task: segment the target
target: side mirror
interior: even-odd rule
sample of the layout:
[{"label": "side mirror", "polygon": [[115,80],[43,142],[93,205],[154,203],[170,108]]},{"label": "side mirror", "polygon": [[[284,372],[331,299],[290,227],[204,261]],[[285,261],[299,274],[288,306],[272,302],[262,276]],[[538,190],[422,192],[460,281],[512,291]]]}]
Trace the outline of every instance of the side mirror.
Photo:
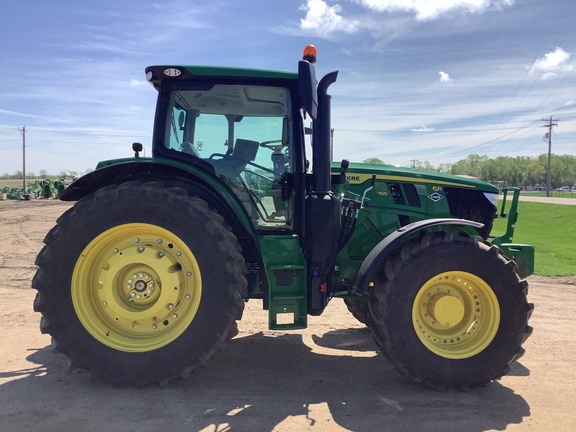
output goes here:
[{"label": "side mirror", "polygon": [[135,153],[134,157],[137,158],[139,157],[139,152],[142,152],[143,150],[143,145],[140,143],[135,142],[135,143],[132,144],[132,149]]}]

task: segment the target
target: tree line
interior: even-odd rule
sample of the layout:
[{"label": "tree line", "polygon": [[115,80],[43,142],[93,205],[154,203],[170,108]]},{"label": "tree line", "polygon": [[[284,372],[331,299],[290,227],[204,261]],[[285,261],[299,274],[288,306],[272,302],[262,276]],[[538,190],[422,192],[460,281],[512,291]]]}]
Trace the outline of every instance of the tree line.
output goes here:
[{"label": "tree line", "polygon": [[[504,186],[546,186],[547,177],[548,155],[542,154],[536,157],[526,157],[522,156],[512,157],[501,156],[496,158],[490,158],[486,155],[470,154],[466,158],[451,164],[445,163],[435,166],[428,161],[413,160],[410,166],[414,168],[457,175],[466,175],[475,177],[487,182]],[[551,185],[553,189],[564,186],[573,187],[576,183],[576,155],[552,155],[551,162]],[[370,163],[384,164],[385,162],[377,158],[368,158],[363,162]]]},{"label": "tree line", "polygon": [[[521,156],[511,157],[502,156],[495,158],[490,158],[486,155],[470,154],[466,158],[453,163],[442,163],[437,166],[433,165],[428,161],[413,160],[410,166],[415,168],[444,173],[473,176],[487,182],[504,186],[546,186],[548,158],[547,154],[542,154],[536,157],[525,157]],[[551,162],[551,188],[556,188],[565,186],[572,187],[576,184],[576,155],[552,155]],[[88,169],[83,172],[64,170],[57,174],[51,175],[45,170],[40,170],[38,174],[27,172],[26,177],[30,179],[41,178],[76,178],[93,170]],[[4,180],[23,179],[22,171],[17,171],[13,174],[4,173],[0,178]],[[364,163],[386,164],[381,159],[374,157],[363,160]]]},{"label": "tree line", "polygon": [[[83,172],[67,170],[63,170],[57,174],[51,174],[47,172],[49,171],[43,169],[38,172],[38,176],[35,172],[26,172],[26,179],[54,179],[77,178],[82,175],[88,173],[92,171],[90,168]],[[20,170],[12,174],[6,173],[0,175],[0,180],[23,180],[23,172]]]}]

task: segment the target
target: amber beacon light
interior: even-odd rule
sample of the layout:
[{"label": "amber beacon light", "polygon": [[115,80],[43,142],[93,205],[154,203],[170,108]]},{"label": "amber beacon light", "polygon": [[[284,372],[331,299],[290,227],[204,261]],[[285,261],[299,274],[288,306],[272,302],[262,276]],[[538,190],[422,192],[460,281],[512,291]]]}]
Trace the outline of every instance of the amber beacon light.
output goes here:
[{"label": "amber beacon light", "polygon": [[316,61],[317,55],[317,51],[315,46],[310,44],[305,47],[303,53],[303,60],[307,61],[310,63],[315,63]]}]

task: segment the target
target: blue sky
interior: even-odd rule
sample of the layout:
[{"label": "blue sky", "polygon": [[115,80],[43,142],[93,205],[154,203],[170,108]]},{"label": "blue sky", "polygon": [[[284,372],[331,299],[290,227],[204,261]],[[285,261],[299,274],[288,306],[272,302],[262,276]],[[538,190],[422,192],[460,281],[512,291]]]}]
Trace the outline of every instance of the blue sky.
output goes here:
[{"label": "blue sky", "polygon": [[553,131],[552,152],[559,154],[576,154],[576,4],[574,0],[183,0],[167,2],[139,0],[60,1],[24,0],[7,2],[0,16],[0,39],[2,43],[0,90],[0,174],[22,170],[22,127],[26,126],[26,171],[37,173],[43,169],[54,175],[64,170],[81,172],[94,167],[99,160],[132,155],[131,142],[141,141],[149,154],[156,92],[145,80],[144,67],[155,64],[203,64],[295,70],[304,45],[314,43],[318,50],[317,76],[339,69],[338,81],[330,88],[333,104],[334,160],[360,161],[373,156],[395,165],[409,165],[411,160],[428,161],[436,166],[465,158],[470,153],[498,156],[533,156],[547,152],[542,118],[559,119]]}]

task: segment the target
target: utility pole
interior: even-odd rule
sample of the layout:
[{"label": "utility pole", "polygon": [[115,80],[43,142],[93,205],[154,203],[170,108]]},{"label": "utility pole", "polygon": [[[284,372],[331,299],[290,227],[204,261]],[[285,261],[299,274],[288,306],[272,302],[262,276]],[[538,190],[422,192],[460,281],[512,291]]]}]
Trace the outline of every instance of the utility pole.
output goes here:
[{"label": "utility pole", "polygon": [[548,161],[547,176],[546,197],[551,197],[551,135],[552,127],[559,125],[552,121],[559,121],[559,119],[553,119],[551,115],[549,119],[543,119],[541,120],[549,122],[541,127],[547,127],[548,131],[545,136],[548,138]]},{"label": "utility pole", "polygon": [[26,127],[24,126],[23,128],[18,130],[21,132],[21,133],[23,141],[22,145],[23,157],[23,189],[25,192],[26,188],[26,166],[25,159],[26,161],[25,154],[25,148],[26,146],[25,141],[26,131]]}]

